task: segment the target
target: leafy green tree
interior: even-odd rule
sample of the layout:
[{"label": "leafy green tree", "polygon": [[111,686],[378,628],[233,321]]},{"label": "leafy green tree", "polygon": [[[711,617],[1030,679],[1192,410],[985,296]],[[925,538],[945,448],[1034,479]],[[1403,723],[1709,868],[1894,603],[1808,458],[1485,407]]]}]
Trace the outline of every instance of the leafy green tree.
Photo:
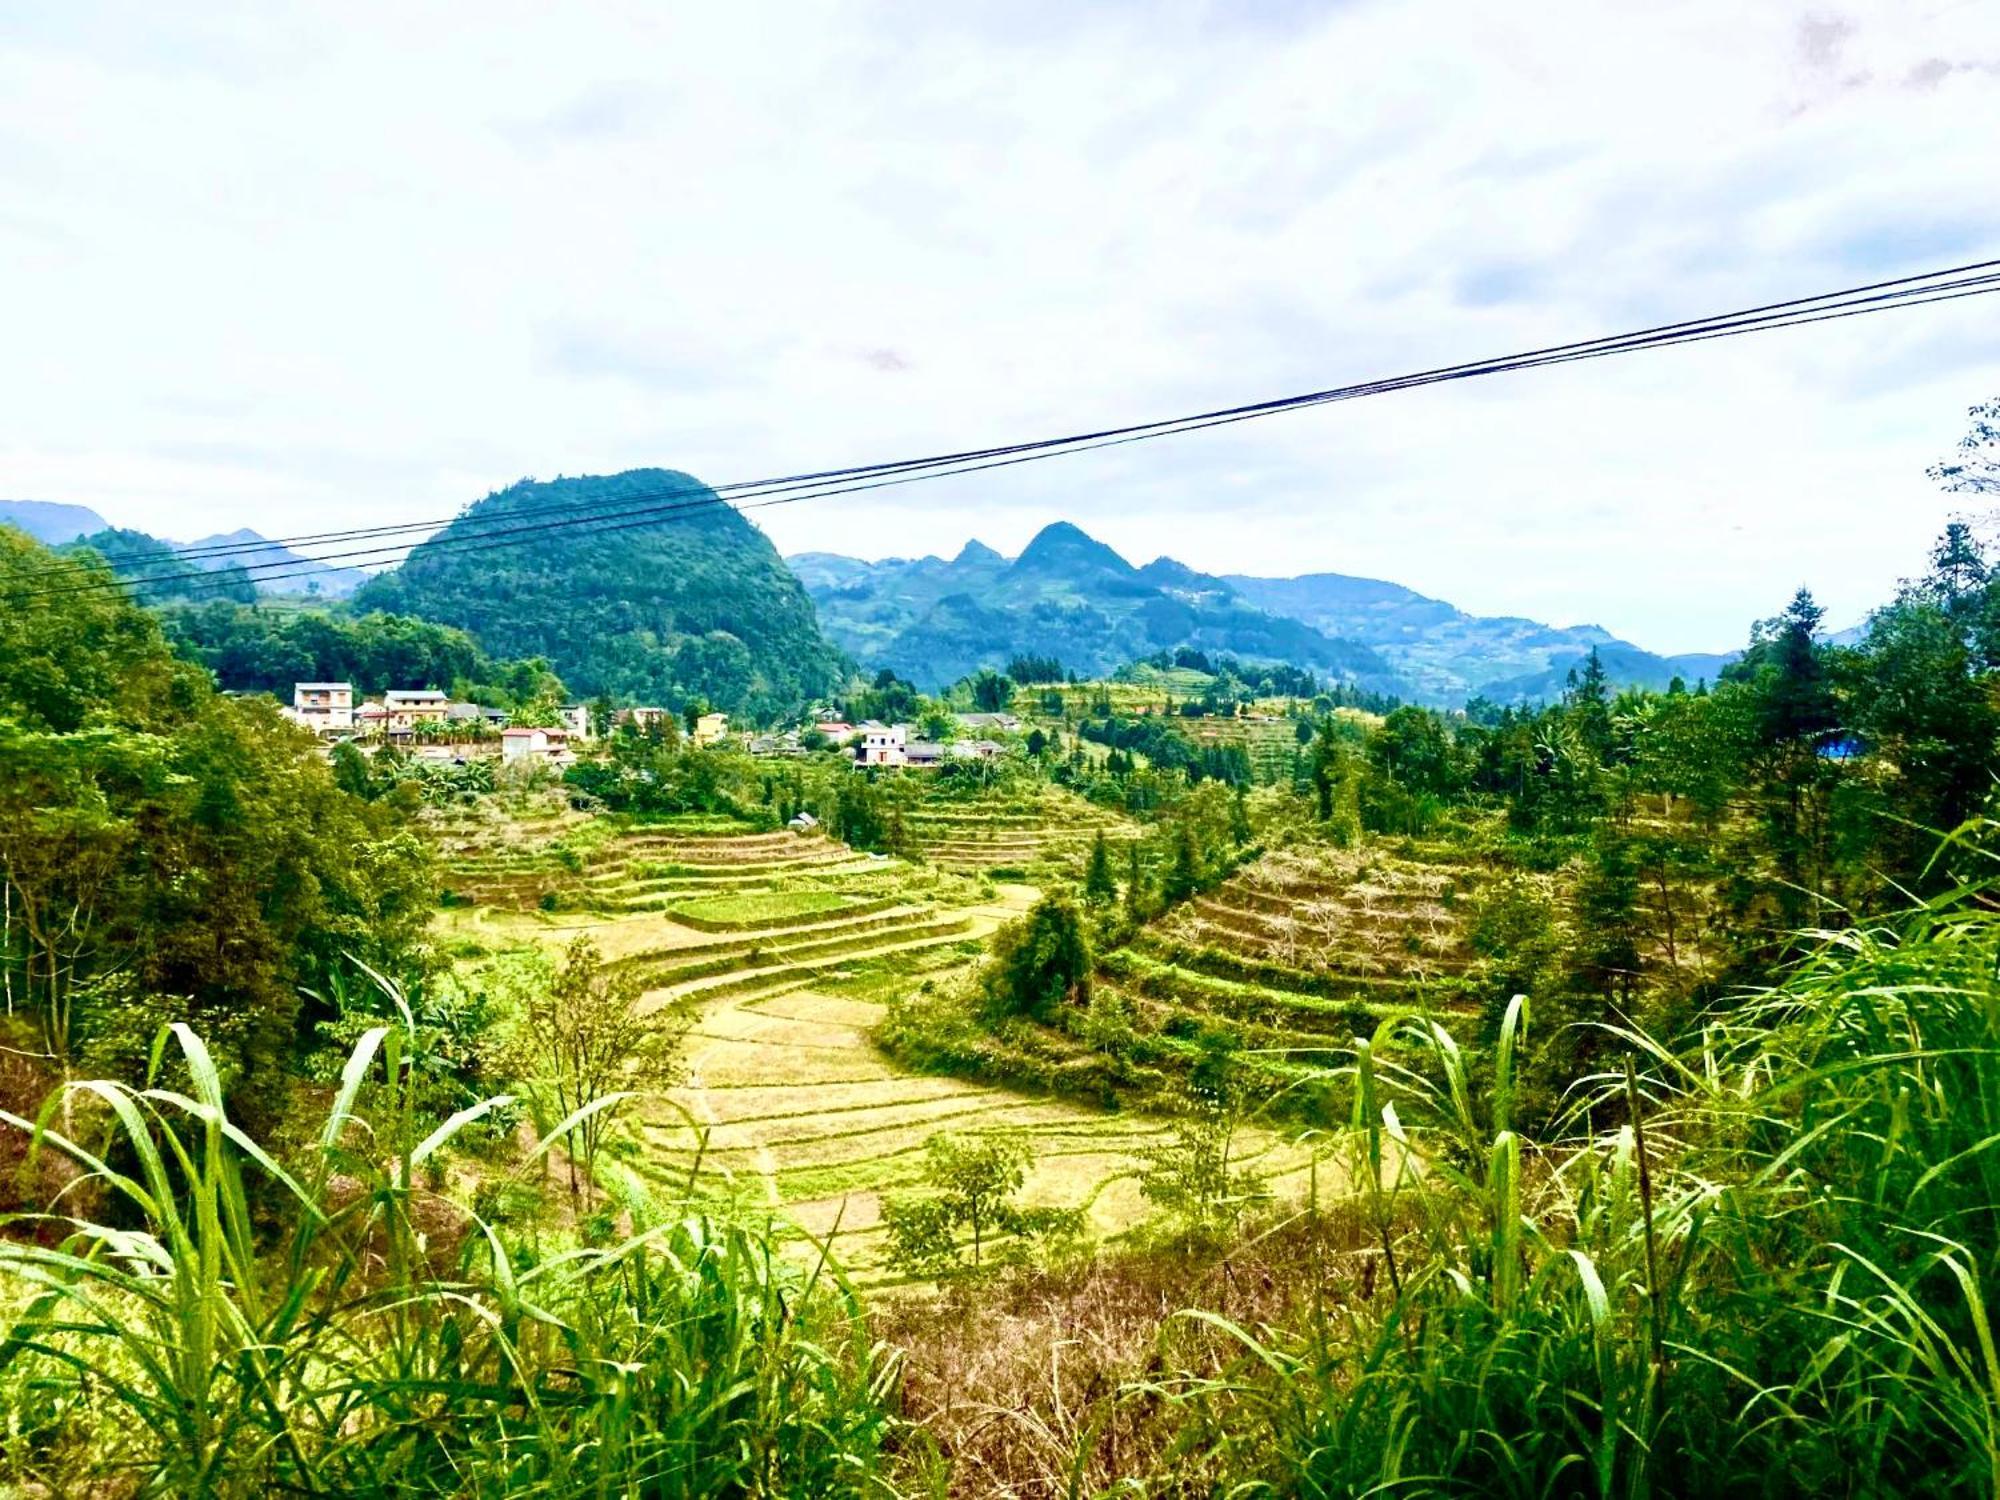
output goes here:
[{"label": "leafy green tree", "polygon": [[0,610],[0,985],[38,1020],[46,1052],[65,1070],[82,1055],[144,1057],[129,1044],[167,1020],[190,1020],[218,1042],[225,1084],[254,1110],[282,1107],[281,1077],[314,1010],[300,992],[320,993],[357,959],[385,973],[421,973],[432,961],[425,936],[436,896],[430,859],[421,842],[397,826],[394,809],[366,804],[341,787],[311,737],[287,723],[267,700],[224,698],[201,669],[176,659],[153,618],[105,584],[110,576],[87,553],[60,559],[13,532],[0,529],[0,591],[55,587],[33,610]]},{"label": "leafy green tree", "polygon": [[1203,887],[1206,876],[1194,827],[1191,823],[1184,821],[1175,824],[1172,836],[1171,855],[1162,885],[1162,898],[1170,906],[1184,901],[1199,893]]},{"label": "leafy green tree", "polygon": [[1134,839],[1127,844],[1127,869],[1124,896],[1126,917],[1134,925],[1144,921],[1149,914],[1150,909],[1140,841]]},{"label": "leafy green tree", "polygon": [[1141,1149],[1140,1188],[1146,1200],[1175,1216],[1183,1239],[1191,1245],[1219,1246],[1228,1244],[1246,1213],[1270,1197],[1254,1170],[1238,1168],[1231,1159],[1238,1126],[1233,1108],[1225,1104],[1205,1100],[1175,1117],[1166,1141]]},{"label": "leafy green tree", "polygon": [[1927,473],[1947,491],[1980,494],[2000,493],[2000,398],[1973,405],[1968,411],[1969,427],[1952,456],[1932,466]]},{"label": "leafy green tree", "polygon": [[990,1008],[1002,1015],[1023,1015],[1045,1023],[1053,1022],[1064,1008],[1088,1004],[1091,990],[1092,956],[1083,920],[1072,902],[1056,894],[1040,899],[1023,918],[1000,929],[981,978]]},{"label": "leafy green tree", "polygon": [[1074,1236],[1081,1228],[1080,1210],[1025,1209],[1013,1201],[1024,1185],[1033,1154],[1025,1141],[1009,1136],[963,1138],[941,1133],[926,1141],[923,1195],[894,1195],[883,1204],[891,1264],[910,1274],[945,1280],[977,1275],[989,1268],[992,1241],[1001,1236],[1029,1239]]},{"label": "leafy green tree", "polygon": [[569,1194],[580,1204],[588,1184],[595,1183],[596,1164],[613,1119],[613,1108],[629,1094],[665,1087],[675,1079],[686,1021],[671,1012],[640,1013],[637,1004],[642,987],[634,975],[608,968],[591,937],[579,935],[556,964],[539,950],[516,961],[506,984],[516,1010],[507,1046],[507,1068],[517,1079],[544,1136],[560,1132],[567,1149]]},{"label": "leafy green tree", "polygon": [[990,713],[1003,712],[1011,705],[1014,684],[1009,678],[986,669],[983,669],[970,680],[969,687],[973,703],[977,710]]}]

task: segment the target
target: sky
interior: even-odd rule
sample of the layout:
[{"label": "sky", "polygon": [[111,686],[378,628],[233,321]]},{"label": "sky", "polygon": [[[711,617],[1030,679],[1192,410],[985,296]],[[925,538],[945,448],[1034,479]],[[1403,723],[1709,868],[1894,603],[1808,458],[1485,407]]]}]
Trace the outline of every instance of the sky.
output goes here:
[{"label": "sky", "polygon": [[[788,3],[160,4],[19,0],[0,8],[0,496],[89,504],[117,523],[183,539],[247,525],[271,536],[438,517],[516,479],[670,465],[715,483],[1003,442],[1274,397],[2000,256],[2000,7],[1980,0],[1899,4],[1308,3],[1302,0]],[[1163,553],[1210,572],[1346,572],[1391,579],[1475,611],[1599,625],[1658,651],[1725,650],[1807,583],[1838,625],[1856,620],[1914,571],[1943,520],[1968,506],[1923,475],[1963,434],[1967,406],[2000,393],[2000,297],[1398,394],[1070,459],[757,513],[781,551],[950,555],[972,536],[1012,553],[1048,521],[1070,519],[1141,563]]]}]

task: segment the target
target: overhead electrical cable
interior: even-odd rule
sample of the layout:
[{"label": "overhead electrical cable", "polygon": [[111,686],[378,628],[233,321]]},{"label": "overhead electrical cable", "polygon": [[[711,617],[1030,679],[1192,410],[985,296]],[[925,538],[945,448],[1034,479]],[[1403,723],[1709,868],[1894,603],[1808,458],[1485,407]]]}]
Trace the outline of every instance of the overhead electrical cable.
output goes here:
[{"label": "overhead electrical cable", "polygon": [[[945,468],[990,455],[1083,451],[1106,444],[1092,439],[1163,436],[1276,412],[1419,385],[1625,352],[1886,309],[1872,304],[1915,305],[1991,290],[2000,273],[1961,277],[1953,270],[1735,313],[1472,363],[1211,412],[1021,444],[716,487],[711,493],[770,494],[775,487],[809,496],[850,492],[846,485],[814,486],[826,478],[902,473],[925,477],[924,471],[965,472],[985,465]],[[556,513],[564,526],[627,517],[641,520],[717,503],[697,487],[682,487],[606,502],[611,508],[563,506],[514,507],[489,518],[462,518],[451,536],[432,545],[456,545],[503,532],[532,535],[530,526],[497,526],[534,513]],[[400,543],[319,557],[255,564],[244,570],[254,576],[278,578],[313,572],[332,561],[384,561],[406,550]],[[185,562],[235,552],[263,551],[287,538],[158,553],[159,562],[176,564],[175,571],[128,582],[163,582],[182,578]],[[317,539],[353,538],[424,529],[436,523],[423,522],[322,534]],[[693,506],[653,504],[664,497],[697,495]],[[1881,287],[1901,287],[1874,297],[1857,296]],[[233,579],[224,573],[213,587],[229,587]]]},{"label": "overhead electrical cable", "polygon": [[[1190,415],[987,448],[708,487],[683,485],[584,507],[559,505],[512,507],[491,516],[458,517],[448,534],[418,543],[425,554],[518,545],[555,529],[594,535],[651,526],[688,511],[726,506],[742,511],[968,473],[1206,429],[1299,409],[1411,388],[1832,320],[2000,291],[2000,261],[1988,261],[1733,312]],[[315,572],[333,562],[388,561],[409,549],[407,543],[390,543],[296,560],[280,560],[216,573],[213,580],[185,578],[186,563],[289,545],[337,545],[432,528],[436,522],[414,522],[159,553],[159,562],[177,564],[171,573],[86,580],[14,593],[16,601],[101,588],[172,582],[220,591],[245,574],[265,582]],[[511,524],[541,513],[555,516],[546,522]]]}]

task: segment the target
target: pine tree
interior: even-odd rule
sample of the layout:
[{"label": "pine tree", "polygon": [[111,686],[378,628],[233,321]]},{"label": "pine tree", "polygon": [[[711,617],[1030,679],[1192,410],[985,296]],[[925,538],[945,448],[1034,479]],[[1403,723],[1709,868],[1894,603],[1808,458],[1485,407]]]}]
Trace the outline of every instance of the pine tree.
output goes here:
[{"label": "pine tree", "polygon": [[1100,907],[1109,905],[1116,899],[1117,891],[1107,840],[1101,830],[1096,836],[1088,863],[1084,885],[1085,900],[1089,905]]},{"label": "pine tree", "polygon": [[1200,890],[1203,882],[1202,864],[1193,831],[1185,822],[1176,831],[1172,862],[1163,884],[1162,896],[1169,905],[1188,899]]},{"label": "pine tree", "polygon": [[1125,895],[1126,910],[1130,920],[1136,923],[1143,921],[1146,914],[1145,885],[1140,846],[1137,840],[1128,843],[1128,865]]}]

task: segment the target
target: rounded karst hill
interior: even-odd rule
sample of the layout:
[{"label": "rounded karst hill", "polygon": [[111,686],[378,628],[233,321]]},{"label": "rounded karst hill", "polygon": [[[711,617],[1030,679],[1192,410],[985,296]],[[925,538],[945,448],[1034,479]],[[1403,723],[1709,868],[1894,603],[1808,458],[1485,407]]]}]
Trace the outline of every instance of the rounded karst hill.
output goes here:
[{"label": "rounded karst hill", "polygon": [[762,532],[696,478],[657,467],[612,475],[520,481],[469,506],[451,525],[413,550],[400,568],[367,584],[356,597],[356,607],[405,613],[464,628],[495,658],[546,657],[573,691],[655,702],[700,697],[731,711],[771,709],[826,694],[839,678],[840,657],[821,635],[812,602]]}]

